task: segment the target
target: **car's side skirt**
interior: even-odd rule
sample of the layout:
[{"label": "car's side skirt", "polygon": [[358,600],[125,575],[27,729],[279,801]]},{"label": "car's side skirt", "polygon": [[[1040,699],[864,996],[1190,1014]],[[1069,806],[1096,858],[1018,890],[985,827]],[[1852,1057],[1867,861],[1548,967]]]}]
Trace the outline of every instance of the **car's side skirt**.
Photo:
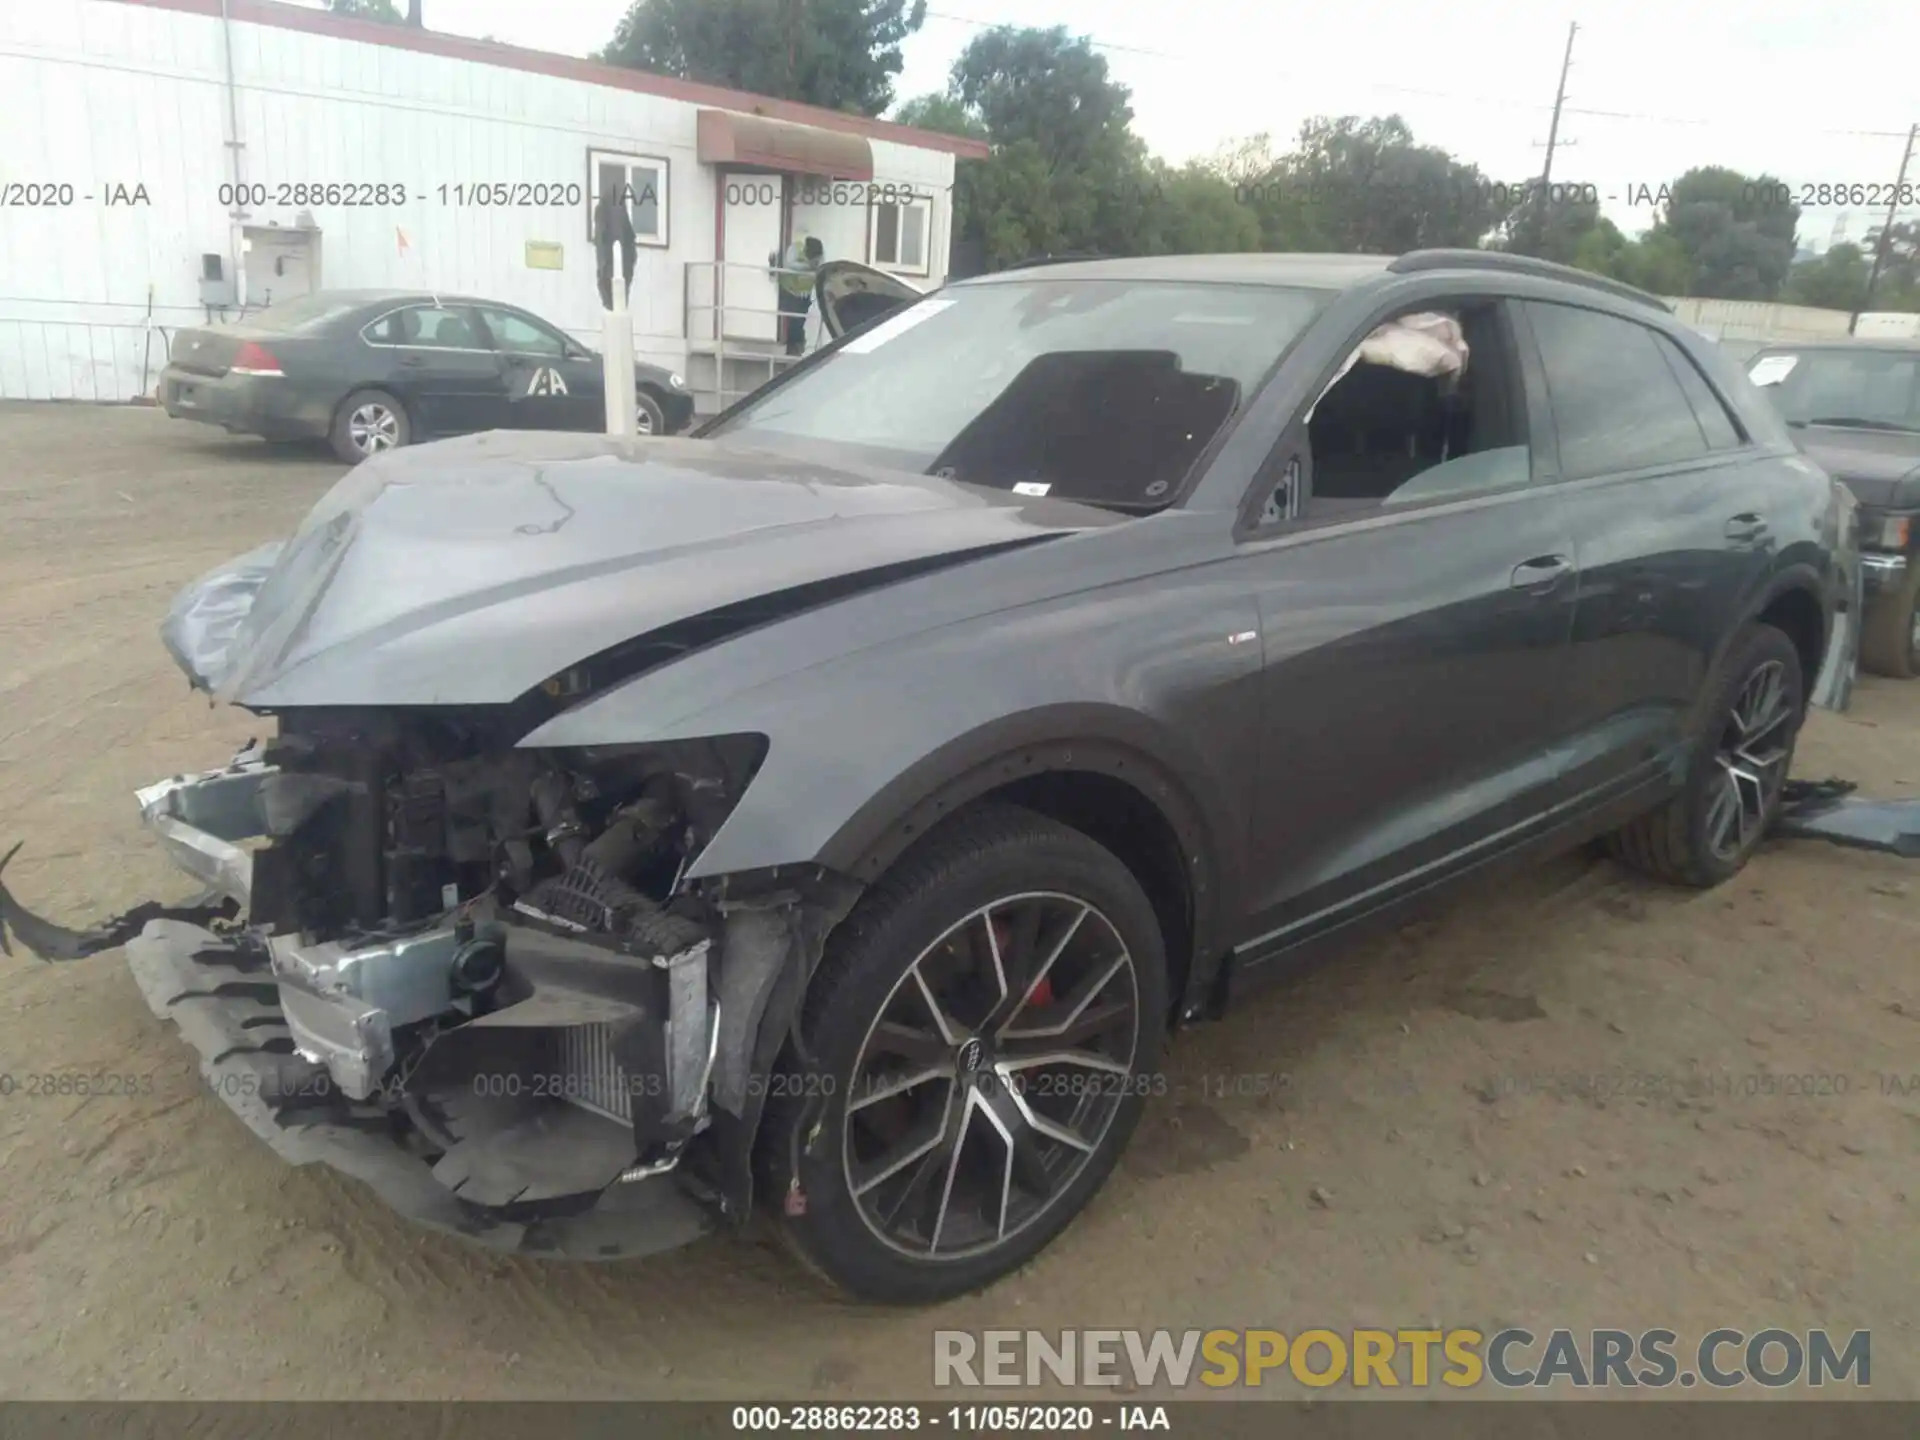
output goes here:
[{"label": "car's side skirt", "polygon": [[1676,746],[1671,753],[1648,761],[1627,774],[1412,871],[1236,947],[1223,966],[1214,1006],[1215,1012],[1248,989],[1287,973],[1293,966],[1274,963],[1283,959],[1298,960],[1327,948],[1337,948],[1404,919],[1407,911],[1434,898],[1457,882],[1500,866],[1531,862],[1605,834],[1670,798],[1678,790],[1684,770],[1685,746]]}]

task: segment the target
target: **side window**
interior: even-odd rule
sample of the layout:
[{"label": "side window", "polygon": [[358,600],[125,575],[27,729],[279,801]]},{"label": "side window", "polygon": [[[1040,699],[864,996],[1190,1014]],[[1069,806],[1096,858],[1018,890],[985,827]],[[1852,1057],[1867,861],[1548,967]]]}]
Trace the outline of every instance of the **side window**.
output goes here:
[{"label": "side window", "polygon": [[483,307],[480,312],[495,341],[495,346],[502,351],[559,358],[566,353],[566,343],[560,335],[515,313],[498,309]]},{"label": "side window", "polygon": [[875,201],[872,207],[870,250],[874,266],[921,276],[929,274],[929,242],[931,231],[931,197],[899,201]]},{"label": "side window", "polygon": [[[1300,513],[1313,520],[1524,485],[1531,479],[1531,452],[1510,331],[1502,301],[1481,298],[1453,301],[1390,318],[1363,338],[1311,411],[1307,426],[1310,491]],[[1267,519],[1276,517],[1277,504],[1268,504]]]},{"label": "side window", "polygon": [[1573,479],[1698,458],[1707,454],[1707,441],[1693,407],[1660,348],[1662,337],[1645,326],[1597,312],[1554,303],[1528,301],[1527,311],[1539,348],[1557,428],[1564,478]]},{"label": "side window", "polygon": [[407,307],[380,318],[362,333],[370,343],[416,348],[485,350],[487,345],[474,322],[471,312],[463,308],[443,308],[423,305]]},{"label": "side window", "polygon": [[1745,443],[1746,438],[1724,403],[1690,357],[1667,336],[1656,336],[1658,347],[1669,363],[1677,381],[1691,404],[1710,450],[1717,451],[1733,449]]}]

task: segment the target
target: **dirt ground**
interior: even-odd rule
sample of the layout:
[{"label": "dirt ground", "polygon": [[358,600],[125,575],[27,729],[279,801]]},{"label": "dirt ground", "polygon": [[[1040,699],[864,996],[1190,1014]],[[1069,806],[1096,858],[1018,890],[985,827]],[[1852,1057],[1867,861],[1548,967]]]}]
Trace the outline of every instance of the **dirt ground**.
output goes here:
[{"label": "dirt ground", "polygon": [[[1812,843],[1773,843],[1730,885],[1705,895],[1659,888],[1584,855],[1460,897],[1436,916],[1290,980],[1177,1042],[1170,1069],[1178,1094],[1154,1104],[1116,1179],[1050,1253],[991,1292],[920,1314],[866,1310],[828,1298],[762,1238],[718,1238],[652,1261],[589,1268],[504,1259],[413,1228],[334,1174],[286,1167],[203,1090],[188,1046],[150,1015],[116,953],[61,967],[0,959],[0,1073],[132,1074],[140,1093],[103,1098],[0,1097],[0,1394],[14,1397],[421,1398],[910,1396],[930,1392],[933,1327],[1387,1326],[1670,1327],[1688,1341],[1717,1326],[1871,1329],[1875,1397],[1919,1398],[1920,1100],[1881,1078],[1920,1072],[1920,867]],[[192,698],[158,642],[155,626],[175,590],[214,562],[286,531],[340,471],[325,457],[201,431],[148,410],[0,405],[0,840],[27,839],[7,878],[22,896],[71,923],[187,888],[139,831],[130,791],[158,776],[222,761],[259,723]],[[1865,680],[1850,715],[1816,714],[1802,745],[1799,774],[1844,776],[1881,795],[1920,794],[1920,685]],[[1765,1094],[1767,1077],[1813,1077],[1809,1095]],[[1711,1096],[1681,1093],[1699,1075],[1718,1077]]]}]

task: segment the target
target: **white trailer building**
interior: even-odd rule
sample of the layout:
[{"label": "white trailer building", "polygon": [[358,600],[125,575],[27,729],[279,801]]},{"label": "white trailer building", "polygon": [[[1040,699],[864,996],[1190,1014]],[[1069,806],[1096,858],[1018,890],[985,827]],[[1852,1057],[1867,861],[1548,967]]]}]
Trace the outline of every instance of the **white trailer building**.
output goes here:
[{"label": "white trailer building", "polygon": [[639,244],[629,305],[638,357],[684,372],[705,410],[773,373],[776,296],[767,261],[799,228],[822,239],[828,259],[861,259],[927,288],[945,277],[955,159],[986,154],[978,142],[576,59],[262,0],[34,0],[0,7],[0,398],[129,400],[151,392],[173,329],[219,321],[314,288],[396,287],[475,294],[523,305],[597,347],[603,330],[590,228],[597,193],[623,186]]}]

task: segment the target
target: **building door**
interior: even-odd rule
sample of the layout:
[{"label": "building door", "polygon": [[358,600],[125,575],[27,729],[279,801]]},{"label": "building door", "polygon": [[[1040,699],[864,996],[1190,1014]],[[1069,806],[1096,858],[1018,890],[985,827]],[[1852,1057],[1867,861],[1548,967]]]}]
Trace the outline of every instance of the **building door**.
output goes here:
[{"label": "building door", "polygon": [[722,313],[720,331],[724,339],[772,343],[778,339],[778,285],[770,270],[779,260],[785,245],[786,175],[774,173],[721,171],[718,180],[722,210]]}]

